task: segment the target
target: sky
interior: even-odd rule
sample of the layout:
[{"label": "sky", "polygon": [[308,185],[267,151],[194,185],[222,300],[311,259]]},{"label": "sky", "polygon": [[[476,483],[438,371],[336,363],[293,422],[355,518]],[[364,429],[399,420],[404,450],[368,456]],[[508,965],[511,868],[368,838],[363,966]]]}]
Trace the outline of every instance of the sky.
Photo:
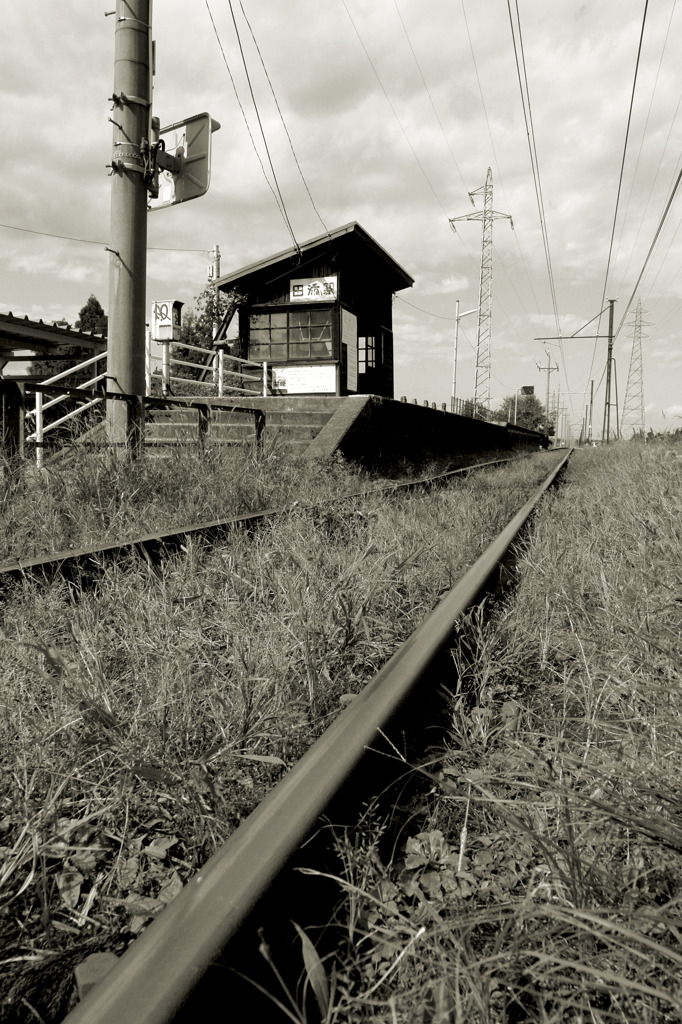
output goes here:
[{"label": "sky", "polygon": [[[593,319],[614,298],[616,382],[621,411],[629,375],[636,304],[642,302],[643,382],[646,426],[656,431],[682,428],[682,189],[669,201],[682,166],[681,5],[665,0],[404,0],[157,0],[152,14],[156,57],[153,110],[163,125],[206,110],[223,126],[214,137],[210,192],[197,200],[149,214],[147,300],[176,298],[190,304],[206,283],[209,250],[220,245],[223,275],[293,245],[273,192],[272,165],[297,242],[357,220],[416,281],[394,300],[395,394],[423,402],[450,403],[457,301],[461,312],[477,307],[481,250],[481,221],[449,221],[475,211],[468,193],[481,188],[491,167],[495,211],[512,215],[493,224],[491,399],[493,407],[529,384],[544,404],[547,385],[565,410],[563,422],[577,437],[594,380],[594,432],[601,433],[607,341],[569,336],[606,334],[609,318]],[[0,54],[3,136],[0,152],[0,311],[72,323],[91,292],[108,308],[111,114],[115,0],[28,0],[5,6]],[[460,319],[456,396],[474,395],[477,315]]]}]

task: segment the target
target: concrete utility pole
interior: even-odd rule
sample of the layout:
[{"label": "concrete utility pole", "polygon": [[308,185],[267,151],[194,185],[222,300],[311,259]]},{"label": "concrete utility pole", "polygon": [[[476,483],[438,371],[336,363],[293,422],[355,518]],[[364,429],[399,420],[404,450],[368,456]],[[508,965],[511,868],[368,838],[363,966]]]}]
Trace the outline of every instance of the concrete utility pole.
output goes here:
[{"label": "concrete utility pole", "polygon": [[208,266],[208,283],[216,282],[220,276],[221,256],[219,245],[217,243],[211,253],[211,261]]},{"label": "concrete utility pole", "polygon": [[208,266],[208,283],[214,285],[214,313],[212,321],[212,338],[216,338],[219,326],[218,307],[219,296],[217,282],[220,276],[220,271],[221,255],[219,246],[217,243],[211,253],[211,261]]},{"label": "concrete utility pole", "polygon": [[476,311],[478,307],[468,310],[463,313],[459,314],[459,300],[456,300],[455,333],[453,360],[453,368],[451,394],[451,412],[456,413],[456,388],[457,370],[458,348],[459,322],[462,318]]},{"label": "concrete utility pole", "polygon": [[605,403],[602,433],[602,439],[606,444],[610,444],[610,421],[612,401],[611,396],[613,354],[614,332],[614,311],[615,299],[608,299],[609,307],[608,346],[607,350],[606,381]]},{"label": "concrete utility pole", "polygon": [[[547,373],[546,390],[546,401],[545,405],[546,415],[546,428],[549,429],[550,409],[549,405],[550,399],[550,378],[551,372],[558,371],[558,365],[551,366],[549,352],[545,349],[547,358],[547,366],[537,365],[538,370]],[[555,422],[555,434],[558,428],[558,424]]]},{"label": "concrete utility pole", "polygon": [[448,221],[455,231],[455,222],[463,220],[482,220],[482,246],[479,291],[477,354],[474,403],[474,417],[480,406],[489,407],[490,400],[491,352],[491,309],[492,287],[492,220],[502,218],[509,219],[513,230],[513,221],[511,215],[500,213],[493,210],[493,186],[491,169],[488,168],[485,185],[469,193],[472,204],[476,195],[483,195],[483,210],[453,218]]},{"label": "concrete utility pole", "polygon": [[[110,239],[108,391],[142,397],[145,393],[146,252],[147,246],[147,177],[151,122],[152,81],[151,0],[116,0],[114,90],[111,99],[113,104],[111,120],[114,125],[111,171],[111,222]],[[128,403],[110,398],[107,404],[107,421],[110,440],[115,443],[128,443],[135,429],[134,417]]]}]

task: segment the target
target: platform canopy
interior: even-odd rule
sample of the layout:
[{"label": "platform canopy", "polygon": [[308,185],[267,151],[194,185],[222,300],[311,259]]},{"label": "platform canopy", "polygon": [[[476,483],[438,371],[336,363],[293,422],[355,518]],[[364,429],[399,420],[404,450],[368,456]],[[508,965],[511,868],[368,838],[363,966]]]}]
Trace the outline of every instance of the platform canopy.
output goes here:
[{"label": "platform canopy", "polygon": [[317,262],[324,251],[328,247],[330,260],[337,256],[344,260],[353,259],[357,264],[366,265],[368,273],[379,271],[383,280],[393,292],[413,286],[414,280],[388,253],[383,247],[355,221],[344,225],[220,277],[216,283],[219,289],[229,291],[236,285],[248,291],[253,284],[270,283],[278,278],[287,276],[294,270],[303,271],[307,265]]},{"label": "platform canopy", "polygon": [[100,335],[33,320],[26,317],[16,317],[11,313],[0,313],[0,374],[7,363],[31,362],[38,359],[53,358],[70,355],[74,347],[91,350],[93,355],[107,349],[107,339]]}]

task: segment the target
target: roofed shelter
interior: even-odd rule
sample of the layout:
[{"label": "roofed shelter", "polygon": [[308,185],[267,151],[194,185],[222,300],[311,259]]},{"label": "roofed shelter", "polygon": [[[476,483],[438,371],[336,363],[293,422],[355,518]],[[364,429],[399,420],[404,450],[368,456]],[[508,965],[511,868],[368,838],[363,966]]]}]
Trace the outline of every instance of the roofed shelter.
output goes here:
[{"label": "roofed shelter", "polygon": [[[99,335],[53,324],[46,324],[41,320],[31,320],[27,317],[16,317],[11,313],[0,313],[0,376],[7,363],[20,365],[34,361],[69,356],[72,352],[74,347],[92,350],[93,355],[107,350],[107,339]],[[30,377],[27,371],[12,372],[13,379],[22,379]]]},{"label": "roofed shelter", "polygon": [[350,223],[217,279],[217,287],[224,292],[238,291],[244,298],[239,310],[239,342],[233,353],[253,361],[267,362],[272,371],[272,393],[282,395],[328,394],[333,395],[372,394],[393,398],[393,347],[392,302],[394,293],[413,284],[413,278],[356,222]]}]

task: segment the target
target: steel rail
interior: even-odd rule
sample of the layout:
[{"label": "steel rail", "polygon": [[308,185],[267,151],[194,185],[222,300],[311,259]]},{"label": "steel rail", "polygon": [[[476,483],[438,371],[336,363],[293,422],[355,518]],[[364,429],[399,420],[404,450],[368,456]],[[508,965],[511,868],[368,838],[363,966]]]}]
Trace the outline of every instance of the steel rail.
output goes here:
[{"label": "steel rail", "polygon": [[201,978],[209,964],[228,941],[311,830],[321,814],[382,729],[449,642],[458,617],[475,602],[494,575],[541,499],[567,464],[569,450],[529,500],[429,616],[250,815],[131,946],[109,972],[68,1016],[64,1024],[118,1024],[129,1020],[139,1024],[164,1024],[169,1021]]},{"label": "steel rail", "polygon": [[[297,503],[296,506],[273,507],[255,512],[183,526],[161,533],[151,533],[104,545],[96,544],[61,551],[51,554],[9,560],[0,564],[0,586],[3,579],[19,579],[26,576],[50,578],[59,573],[69,578],[83,572],[91,572],[100,569],[105,560],[116,560],[135,554],[142,556],[150,565],[157,565],[162,558],[178,550],[192,538],[215,540],[225,536],[232,530],[239,527],[248,529],[265,519],[291,511],[293,507],[319,508],[319,504],[304,507]],[[340,501],[361,497],[444,483],[454,476],[466,474],[476,469],[492,467],[511,460],[499,459],[445,472],[435,476],[399,483],[366,491],[351,492],[333,500]],[[158,399],[159,406],[166,404],[166,400]]]}]

